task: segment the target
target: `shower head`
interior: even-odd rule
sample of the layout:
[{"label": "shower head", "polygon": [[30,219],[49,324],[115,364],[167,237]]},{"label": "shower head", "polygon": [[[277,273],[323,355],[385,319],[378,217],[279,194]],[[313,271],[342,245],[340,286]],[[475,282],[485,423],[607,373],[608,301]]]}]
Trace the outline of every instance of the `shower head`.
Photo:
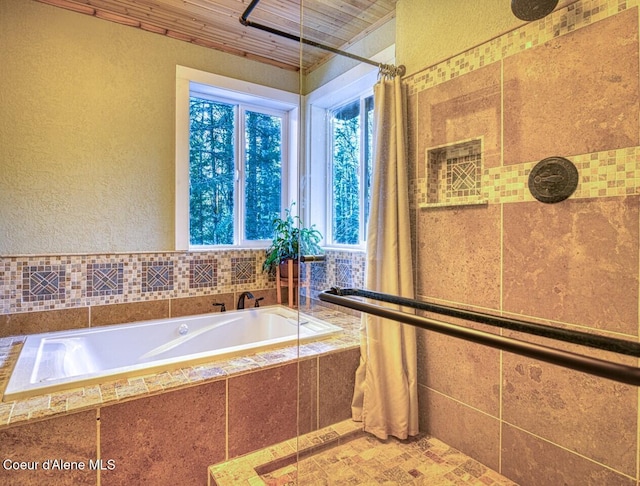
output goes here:
[{"label": "shower head", "polygon": [[552,12],[558,4],[558,0],[511,0],[511,8],[514,15],[521,20],[532,21],[541,19]]}]

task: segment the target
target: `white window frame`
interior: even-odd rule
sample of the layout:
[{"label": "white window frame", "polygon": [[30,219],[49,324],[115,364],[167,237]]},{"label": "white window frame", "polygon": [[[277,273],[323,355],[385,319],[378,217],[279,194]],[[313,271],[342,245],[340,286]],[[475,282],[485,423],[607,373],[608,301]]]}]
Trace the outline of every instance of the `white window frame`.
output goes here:
[{"label": "white window frame", "polygon": [[[283,213],[297,192],[297,171],[296,156],[298,152],[299,95],[281,90],[201,71],[178,65],[176,69],[176,120],[175,185],[175,250],[206,250],[232,248],[259,248],[268,246],[269,240],[247,240],[241,237],[244,233],[244,194],[237,193],[236,201],[240,201],[234,217],[235,228],[233,245],[219,245],[195,246],[190,244],[189,213],[189,190],[190,186],[189,167],[189,100],[192,93],[216,101],[242,105],[251,112],[251,108],[264,112],[283,115],[283,140],[282,155],[283,159],[282,184],[282,207]],[[237,146],[236,150],[237,160],[243,160],[244,147]],[[235,178],[236,192],[239,179],[245,175],[238,171]],[[238,129],[244,126],[244,121],[237,118]]]},{"label": "white window frame", "polygon": [[[360,245],[334,244],[331,236],[332,227],[331,202],[330,143],[329,111],[333,108],[342,105],[351,100],[372,89],[378,78],[378,68],[367,64],[359,64],[354,68],[335,78],[309,94],[304,99],[306,110],[305,143],[305,165],[303,170],[304,178],[301,182],[301,200],[307,201],[303,215],[303,221],[314,223],[316,227],[325,237],[324,247],[329,249],[361,251],[366,249],[366,234],[360,234]],[[395,64],[395,45],[392,45],[372,57],[374,61],[387,64]]]}]

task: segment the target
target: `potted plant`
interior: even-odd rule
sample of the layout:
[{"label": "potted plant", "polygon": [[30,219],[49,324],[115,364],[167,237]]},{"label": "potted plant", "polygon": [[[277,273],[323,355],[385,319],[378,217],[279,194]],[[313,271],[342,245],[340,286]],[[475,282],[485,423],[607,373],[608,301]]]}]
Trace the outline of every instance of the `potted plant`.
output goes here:
[{"label": "potted plant", "polygon": [[[310,227],[304,227],[300,217],[291,215],[291,207],[285,210],[286,215],[283,219],[278,217],[273,220],[273,224],[274,234],[272,242],[266,253],[266,257],[263,266],[263,271],[275,274],[276,269],[280,264],[281,276],[287,276],[285,272],[287,267],[286,262],[290,259],[297,260],[300,255],[317,255],[323,252],[319,245],[323,235],[316,229],[314,224]],[[296,264],[293,269],[298,269]]]}]

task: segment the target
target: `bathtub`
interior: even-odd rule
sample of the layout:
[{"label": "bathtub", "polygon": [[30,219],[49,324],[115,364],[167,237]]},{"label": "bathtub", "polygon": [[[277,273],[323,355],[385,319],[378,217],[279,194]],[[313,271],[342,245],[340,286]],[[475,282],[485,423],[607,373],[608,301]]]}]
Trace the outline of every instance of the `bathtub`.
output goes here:
[{"label": "bathtub", "polygon": [[298,339],[303,342],[323,338],[341,331],[340,327],[311,317],[284,306],[268,306],[266,307],[185,317],[154,320],[66,331],[27,335],[2,399],[8,401],[108,381],[116,378],[137,376],[255,352],[266,349],[296,343]]}]

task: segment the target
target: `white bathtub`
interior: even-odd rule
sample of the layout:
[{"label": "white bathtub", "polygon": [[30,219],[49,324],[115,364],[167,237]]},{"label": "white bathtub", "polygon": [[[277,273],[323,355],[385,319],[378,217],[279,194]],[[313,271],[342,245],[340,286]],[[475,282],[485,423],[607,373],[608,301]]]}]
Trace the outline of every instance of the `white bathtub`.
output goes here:
[{"label": "white bathtub", "polygon": [[311,317],[284,306],[266,307],[186,317],[144,321],[136,323],[30,335],[26,339],[2,399],[7,401],[106,381],[120,377],[128,377],[183,367],[216,359],[253,353],[257,351],[302,341],[316,340],[341,331],[340,327]]}]

